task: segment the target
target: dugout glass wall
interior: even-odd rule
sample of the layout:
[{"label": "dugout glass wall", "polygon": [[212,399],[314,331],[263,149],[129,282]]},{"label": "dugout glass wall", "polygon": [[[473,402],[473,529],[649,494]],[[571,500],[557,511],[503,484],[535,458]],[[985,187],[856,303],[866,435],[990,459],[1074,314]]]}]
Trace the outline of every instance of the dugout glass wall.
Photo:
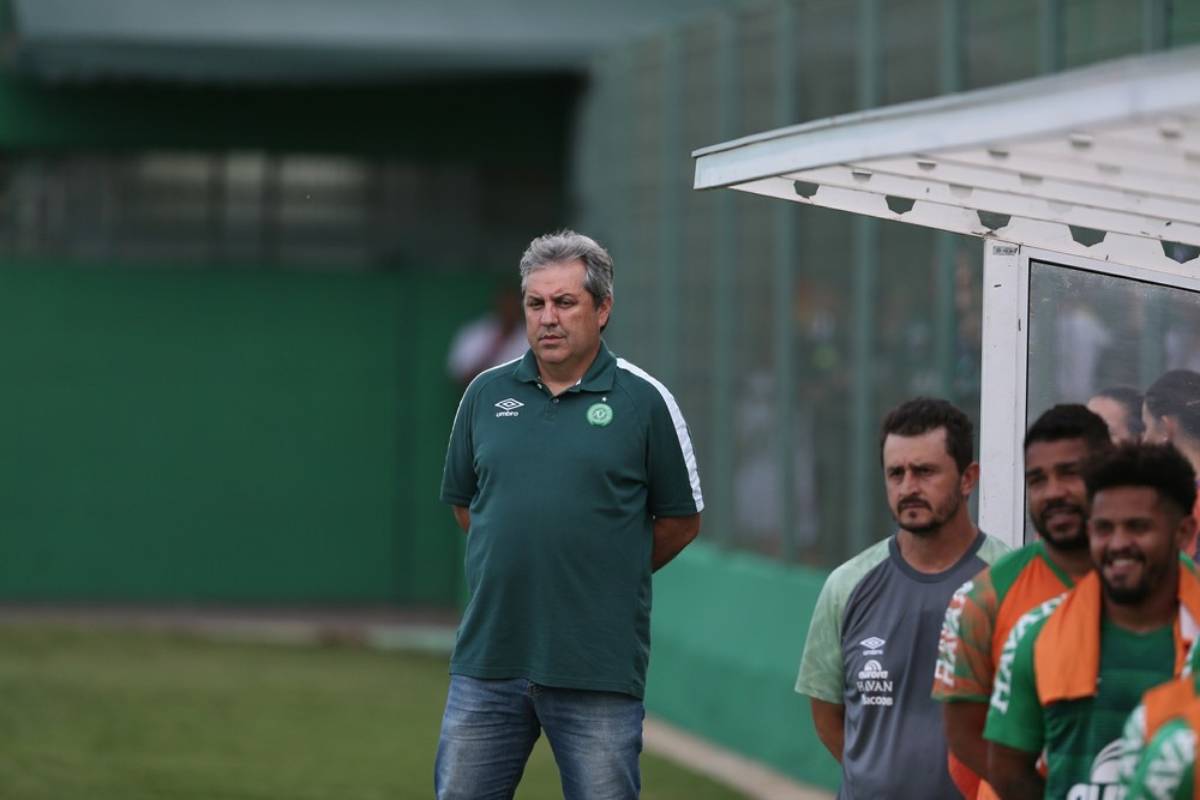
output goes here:
[{"label": "dugout glass wall", "polygon": [[[996,242],[985,243],[984,428],[983,463],[988,474],[982,483],[981,522],[991,531],[1015,544],[1032,536],[1025,509],[1021,439],[1029,423],[1057,403],[1087,403],[1102,395],[1144,393],[1165,371],[1181,369],[1200,371],[1200,281],[1185,274],[1087,259]],[[1129,435],[1140,435],[1140,418],[1131,418]]]}]

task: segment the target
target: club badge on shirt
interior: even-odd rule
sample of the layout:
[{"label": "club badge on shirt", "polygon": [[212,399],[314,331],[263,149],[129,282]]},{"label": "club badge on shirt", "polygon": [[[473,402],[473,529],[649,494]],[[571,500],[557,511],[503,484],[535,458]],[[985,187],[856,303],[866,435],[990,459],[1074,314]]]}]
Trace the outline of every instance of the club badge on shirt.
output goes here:
[{"label": "club badge on shirt", "polygon": [[587,410],[586,415],[587,420],[591,425],[601,427],[609,425],[613,418],[613,411],[610,406],[603,402],[599,402],[591,405]]}]

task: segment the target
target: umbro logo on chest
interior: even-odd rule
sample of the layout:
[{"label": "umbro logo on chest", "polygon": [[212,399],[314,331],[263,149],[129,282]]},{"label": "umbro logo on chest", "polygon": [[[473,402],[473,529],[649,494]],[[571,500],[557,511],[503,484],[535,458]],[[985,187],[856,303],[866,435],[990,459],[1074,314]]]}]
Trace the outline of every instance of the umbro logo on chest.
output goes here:
[{"label": "umbro logo on chest", "polygon": [[505,417],[516,417],[520,415],[517,409],[522,408],[525,404],[510,397],[493,404],[500,410],[496,414],[496,418]]}]

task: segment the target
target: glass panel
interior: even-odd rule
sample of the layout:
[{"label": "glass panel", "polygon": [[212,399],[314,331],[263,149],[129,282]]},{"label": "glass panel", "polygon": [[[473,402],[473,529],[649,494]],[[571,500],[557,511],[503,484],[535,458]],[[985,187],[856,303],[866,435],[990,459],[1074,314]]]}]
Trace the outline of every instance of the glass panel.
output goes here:
[{"label": "glass panel", "polygon": [[1143,391],[1166,370],[1174,369],[1200,370],[1200,296],[1195,292],[1046,263],[1031,262],[1028,414],[1030,421],[1057,402],[1088,402],[1097,392],[1115,386],[1127,386]]},{"label": "glass panel", "polygon": [[[1167,370],[1182,369],[1200,371],[1200,293],[1053,264],[1033,261],[1030,266],[1030,296],[1027,425],[1055,403],[1073,402],[1086,403],[1100,395],[1120,395],[1122,389],[1142,393]],[[1111,421],[1127,428],[1132,436],[1140,434],[1140,402],[1133,398],[1123,411],[1111,404]]]}]

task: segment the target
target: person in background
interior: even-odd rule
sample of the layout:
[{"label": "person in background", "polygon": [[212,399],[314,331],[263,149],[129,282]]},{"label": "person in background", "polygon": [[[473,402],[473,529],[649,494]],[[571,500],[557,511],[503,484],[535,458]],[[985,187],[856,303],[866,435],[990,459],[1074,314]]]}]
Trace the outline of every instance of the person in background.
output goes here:
[{"label": "person in background", "polygon": [[[1179,548],[1194,535],[1196,524],[1189,511],[1196,500],[1195,473],[1186,459],[1169,444],[1128,444],[1119,446],[1089,466],[1085,475],[1090,511],[1087,539],[1095,570],[1076,582],[1075,588],[1028,613],[1015,624],[998,663],[984,734],[989,743],[987,779],[1003,800],[1029,800],[1033,798],[1095,798],[1119,796],[1118,764],[1125,721],[1146,690],[1179,674],[1200,619],[1200,580],[1185,564]],[[1046,760],[1045,779],[1037,769],[1039,758]]]},{"label": "person in background", "polygon": [[493,298],[493,311],[463,326],[454,336],[447,356],[447,372],[463,389],[480,373],[492,367],[521,357],[529,347],[522,319],[522,305],[519,293],[510,287],[498,289]]},{"label": "person in background", "polygon": [[983,733],[996,665],[1014,624],[1024,613],[1072,588],[1077,580],[1093,570],[1087,536],[1088,503],[1083,473],[1084,463],[1111,447],[1109,431],[1102,419],[1080,404],[1054,406],[1039,417],[1029,429],[1024,439],[1026,497],[1030,517],[1039,539],[1001,558],[967,582],[953,595],[942,626],[932,697],[943,704],[942,712],[951,758],[950,771],[965,798],[995,798],[992,788],[978,780],[987,769],[987,745]]},{"label": "person in background", "polygon": [[[1187,370],[1171,370],[1159,377],[1147,391],[1144,398],[1142,414],[1144,429],[1143,439],[1148,442],[1170,442],[1184,455],[1195,470],[1200,474],[1200,373]],[[1200,541],[1194,539],[1185,546],[1185,552],[1195,559],[1200,552]],[[1191,512],[1200,523],[1200,503]]]},{"label": "person in background", "polygon": [[1114,443],[1135,442],[1141,439],[1144,429],[1142,418],[1143,394],[1135,388],[1126,386],[1116,386],[1103,389],[1091,397],[1086,404],[1088,409],[1103,419],[1107,426]]},{"label": "person in background", "polygon": [[839,798],[877,798],[935,800],[960,796],[947,769],[947,748],[938,705],[930,698],[928,680],[933,672],[942,618],[953,591],[1008,549],[1002,542],[978,530],[969,516],[968,501],[978,482],[979,466],[973,459],[973,426],[963,412],[945,400],[916,397],[892,410],[883,421],[879,444],[887,502],[899,530],[838,567],[825,582],[814,609],[795,688],[810,699],[813,720],[819,739],[843,766]]}]

